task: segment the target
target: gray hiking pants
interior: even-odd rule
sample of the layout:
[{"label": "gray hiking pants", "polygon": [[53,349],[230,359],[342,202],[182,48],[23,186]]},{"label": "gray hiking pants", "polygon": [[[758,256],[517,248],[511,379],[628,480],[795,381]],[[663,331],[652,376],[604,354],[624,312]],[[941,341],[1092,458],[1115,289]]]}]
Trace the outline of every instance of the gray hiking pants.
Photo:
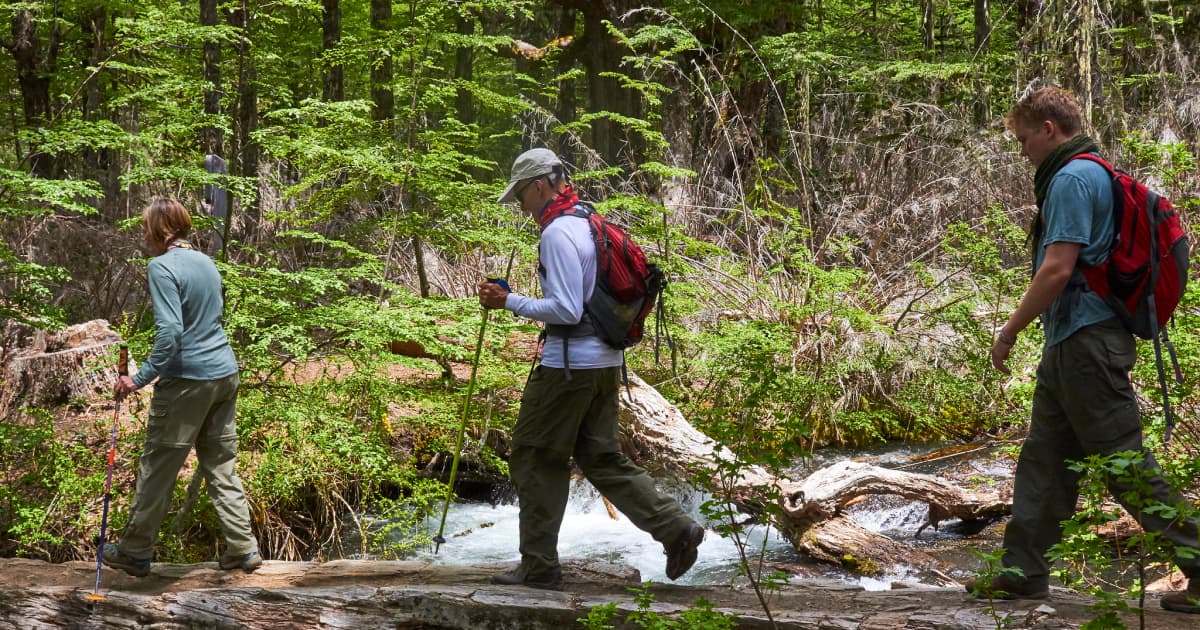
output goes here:
[{"label": "gray hiking pants", "polygon": [[1198,553],[1196,558],[1175,557],[1175,561],[1188,577],[1200,577],[1200,522],[1196,520],[1170,520],[1144,510],[1153,500],[1171,506],[1187,504],[1164,480],[1153,454],[1144,448],[1140,415],[1128,374],[1136,359],[1135,340],[1115,319],[1082,328],[1066,340],[1044,350],[1037,371],[1030,430],[1021,450],[1016,471],[1012,515],[1005,531],[1003,565],[1021,568],[1030,582],[1048,584],[1049,564],[1044,554],[1062,538],[1062,522],[1075,514],[1080,474],[1069,469],[1067,461],[1081,461],[1091,454],[1106,455],[1124,451],[1141,452],[1144,456],[1141,466],[1150,497],[1142,497],[1140,507],[1124,498],[1135,487],[1111,478],[1108,483],[1110,492],[1148,532],[1157,532],[1178,547],[1190,547]]}]

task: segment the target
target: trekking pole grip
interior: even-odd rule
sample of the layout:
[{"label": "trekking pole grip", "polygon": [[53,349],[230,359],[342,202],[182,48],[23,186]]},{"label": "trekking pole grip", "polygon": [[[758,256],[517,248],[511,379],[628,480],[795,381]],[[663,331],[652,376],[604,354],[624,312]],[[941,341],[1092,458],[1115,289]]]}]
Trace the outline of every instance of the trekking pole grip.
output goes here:
[{"label": "trekking pole grip", "polygon": [[128,347],[125,343],[120,344],[117,368],[119,375],[124,376],[128,376],[129,372],[128,367]]}]

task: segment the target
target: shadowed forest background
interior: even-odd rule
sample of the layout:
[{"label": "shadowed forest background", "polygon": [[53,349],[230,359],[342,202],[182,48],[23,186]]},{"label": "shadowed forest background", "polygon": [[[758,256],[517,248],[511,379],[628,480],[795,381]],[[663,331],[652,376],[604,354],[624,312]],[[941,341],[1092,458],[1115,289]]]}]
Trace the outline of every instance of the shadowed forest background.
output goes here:
[{"label": "shadowed forest background", "polygon": [[[1154,183],[1189,222],[1200,203],[1199,4],[1176,0],[572,1],[233,0],[32,1],[3,3],[0,67],[0,318],[7,320],[6,344],[29,331],[106,318],[144,359],[153,337],[138,216],[151,196],[174,195],[193,211],[197,242],[218,260],[226,283],[226,327],[242,367],[240,466],[265,555],[282,560],[332,555],[349,515],[370,511],[389,524],[363,552],[400,556],[429,539],[421,523],[446,490],[438,466],[452,450],[480,317],[474,284],[509,267],[514,291],[536,293],[536,230],[518,211],[494,203],[517,153],[537,145],[552,148],[570,165],[580,194],[630,230],[672,278],[666,301],[673,348],[649,340],[627,354],[629,364],[701,429],[747,461],[781,469],[817,446],[964,439],[1020,431],[1026,422],[1041,332],[1023,334],[1007,377],[991,369],[986,351],[1029,279],[1025,230],[1033,210],[1032,175],[1002,117],[1029,86],[1059,84],[1079,95],[1089,129],[1114,163]],[[0,431],[0,554],[59,560],[89,558],[105,471],[98,453],[109,415],[100,401],[61,401],[58,407],[9,409]],[[473,477],[500,481],[506,472],[504,436],[515,416],[536,330],[502,313],[488,329],[466,456]],[[1171,394],[1182,425],[1172,466],[1195,466],[1200,344],[1196,283],[1177,312],[1173,336],[1187,381]],[[204,497],[182,536],[164,538],[162,555],[180,561],[210,556],[220,533]],[[134,401],[127,411],[113,525],[123,526],[146,408]],[[1153,360],[1146,346],[1135,375],[1150,436],[1162,434]],[[228,221],[210,217],[219,190],[228,191]],[[206,170],[207,155],[223,159],[226,172]]]}]

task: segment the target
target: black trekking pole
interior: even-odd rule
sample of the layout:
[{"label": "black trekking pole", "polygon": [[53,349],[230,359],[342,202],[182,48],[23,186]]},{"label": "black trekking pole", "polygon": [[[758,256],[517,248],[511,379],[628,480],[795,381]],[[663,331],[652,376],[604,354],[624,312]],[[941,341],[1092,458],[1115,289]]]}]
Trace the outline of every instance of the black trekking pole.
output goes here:
[{"label": "black trekking pole", "polygon": [[[446,542],[443,535],[450,502],[456,476],[464,439],[470,401],[473,395],[476,382],[476,377],[491,309],[483,306],[480,327],[466,394],[464,401],[461,420],[457,435],[454,453],[438,531],[434,538],[436,555],[440,549],[440,545]],[[488,278],[488,282],[497,282],[508,290],[507,279],[516,253],[515,248],[510,256],[504,278]]]},{"label": "black trekking pole", "polygon": [[[118,399],[114,404],[114,411],[109,448],[105,489],[103,500],[102,519],[98,546],[96,575],[93,593],[84,597],[87,602],[102,602],[107,601],[106,597],[98,593],[101,577],[103,553],[106,542],[106,531],[111,495],[111,490],[119,416],[120,402]],[[121,343],[119,352],[118,367],[118,376],[128,376],[128,347]]]}]

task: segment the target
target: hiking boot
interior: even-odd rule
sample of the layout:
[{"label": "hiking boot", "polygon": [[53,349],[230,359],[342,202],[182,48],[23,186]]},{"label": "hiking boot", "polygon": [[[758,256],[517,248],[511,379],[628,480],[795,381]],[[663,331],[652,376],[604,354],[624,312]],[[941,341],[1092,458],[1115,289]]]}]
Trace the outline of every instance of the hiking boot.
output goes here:
[{"label": "hiking boot", "polygon": [[984,599],[1046,599],[1049,595],[1048,583],[1038,580],[1028,580],[1010,573],[1002,573],[991,578],[990,584],[979,578],[971,578],[964,583],[966,591],[974,597]]},{"label": "hiking boot", "polygon": [[253,572],[262,565],[262,557],[258,551],[254,551],[246,554],[238,555],[222,555],[219,561],[220,568],[224,570],[230,570],[239,568],[248,573]]},{"label": "hiking boot", "polygon": [[102,563],[105,565],[122,570],[128,574],[135,577],[144,577],[150,573],[151,558],[140,559],[129,556],[120,551],[116,544],[110,543],[106,543],[103,550]]},{"label": "hiking boot", "polygon": [[1200,578],[1190,578],[1187,590],[1175,591],[1168,594],[1163,597],[1160,603],[1163,609],[1172,611],[1185,613],[1200,614]]},{"label": "hiking boot", "polygon": [[705,535],[705,529],[693,521],[687,525],[674,542],[664,548],[667,556],[666,575],[670,580],[675,580],[685,574],[693,565],[697,558],[697,550]]},{"label": "hiking boot", "polygon": [[546,590],[562,590],[562,575],[561,568],[555,568],[542,575],[527,575],[523,566],[519,566],[510,571],[494,575],[490,578],[491,583],[502,585],[519,585]]}]

